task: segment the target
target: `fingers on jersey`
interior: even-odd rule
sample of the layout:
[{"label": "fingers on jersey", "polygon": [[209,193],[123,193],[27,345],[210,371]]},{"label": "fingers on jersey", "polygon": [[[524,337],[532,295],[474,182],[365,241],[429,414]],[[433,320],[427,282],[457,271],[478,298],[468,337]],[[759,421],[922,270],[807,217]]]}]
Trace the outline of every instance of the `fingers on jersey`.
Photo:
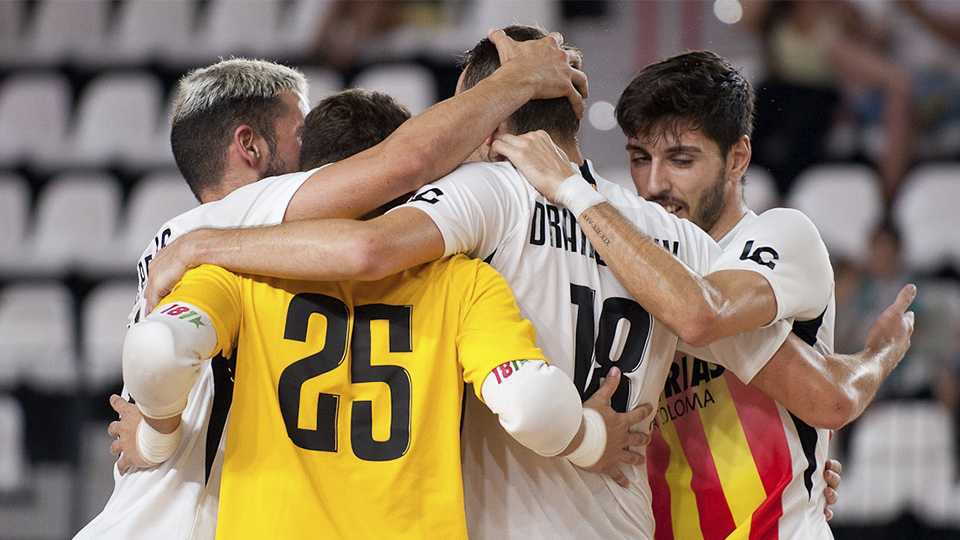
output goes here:
[{"label": "fingers on jersey", "polygon": [[481,394],[486,404],[499,418],[500,423],[508,433],[523,445],[543,456],[555,456],[563,451],[579,431],[583,415],[580,397],[570,379],[558,368],[550,366],[541,360],[518,360],[502,364],[489,373],[481,387]]},{"label": "fingers on jersey", "polygon": [[186,407],[187,397],[199,373],[201,360],[212,357],[217,343],[216,332],[210,318],[200,309],[185,303],[171,303],[163,306],[129,329],[124,340],[122,358],[124,383],[143,414],[147,417],[161,419],[177,415]]}]

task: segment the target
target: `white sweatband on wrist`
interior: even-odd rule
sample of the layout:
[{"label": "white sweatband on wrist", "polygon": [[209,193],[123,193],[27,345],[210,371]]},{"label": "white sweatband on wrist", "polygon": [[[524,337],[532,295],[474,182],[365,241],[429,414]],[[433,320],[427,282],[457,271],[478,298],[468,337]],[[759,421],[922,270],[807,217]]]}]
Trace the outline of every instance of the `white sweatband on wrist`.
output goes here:
[{"label": "white sweatband on wrist", "polygon": [[498,417],[501,425],[514,438],[526,447],[543,456],[550,457],[561,453],[575,437],[581,425],[582,407],[579,394],[568,376],[559,369],[541,360],[519,360],[505,363],[491,371],[482,383],[481,394],[485,403]]},{"label": "white sweatband on wrist", "polygon": [[578,467],[585,468],[592,466],[602,457],[606,446],[606,428],[600,412],[584,406],[582,414],[584,426],[584,435],[580,445],[566,456],[569,461]]},{"label": "white sweatband on wrist", "polygon": [[570,176],[563,181],[557,191],[555,197],[555,202],[565,207],[578,218],[583,211],[590,207],[607,201],[604,197],[578,173]]},{"label": "white sweatband on wrist", "polygon": [[182,421],[174,431],[169,434],[165,434],[161,433],[148,424],[145,420],[141,420],[137,430],[136,438],[138,450],[142,458],[149,463],[156,465],[163,463],[175,453],[179,446],[183,437],[183,426]]},{"label": "white sweatband on wrist", "polygon": [[186,406],[188,396],[193,387],[200,372],[200,361],[213,356],[217,343],[217,335],[211,320],[203,311],[189,304],[177,302],[161,306],[143,320],[129,328],[125,337],[122,354],[123,379],[128,390],[145,416],[157,419],[169,418],[182,412]]}]

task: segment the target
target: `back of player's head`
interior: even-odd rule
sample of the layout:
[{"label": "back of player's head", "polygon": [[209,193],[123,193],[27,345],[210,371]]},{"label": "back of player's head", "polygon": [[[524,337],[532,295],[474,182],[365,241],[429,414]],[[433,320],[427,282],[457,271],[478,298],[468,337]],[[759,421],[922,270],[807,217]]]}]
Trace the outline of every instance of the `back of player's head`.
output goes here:
[{"label": "back of player's head", "polygon": [[709,51],[690,51],[661,60],[644,68],[629,84],[620,97],[616,109],[617,122],[628,137],[655,138],[669,134],[676,135],[685,130],[697,129],[718,144],[724,156],[741,137],[752,135],[755,96],[750,82],[724,58]]},{"label": "back of player's head", "polygon": [[[579,121],[566,97],[543,100],[531,100],[507,119],[507,127],[515,135],[540,130],[546,131],[558,143],[574,143],[579,126]],[[485,38],[465,54],[462,61],[464,69],[461,89],[465,90],[473,87],[500,67],[500,59],[495,45],[489,39]],[[517,41],[526,41],[538,39],[548,35],[543,28],[520,25],[513,25],[503,29],[507,36]],[[565,45],[564,49],[572,49]]]},{"label": "back of player's head", "polygon": [[302,138],[300,161],[300,170],[307,170],[344,159],[379,144],[411,116],[410,111],[387,94],[367,91],[361,88],[353,88],[334,93],[320,101],[306,117]]},{"label": "back of player's head", "polygon": [[283,96],[289,92],[304,97],[307,92],[307,82],[299,71],[273,62],[240,58],[232,58],[188,73],[179,81],[179,92],[171,119],[171,146],[177,165],[193,192],[199,198],[201,192],[219,183],[225,172],[228,146],[237,127],[247,124],[264,138],[271,152],[275,152],[277,143],[276,120],[287,111]]}]

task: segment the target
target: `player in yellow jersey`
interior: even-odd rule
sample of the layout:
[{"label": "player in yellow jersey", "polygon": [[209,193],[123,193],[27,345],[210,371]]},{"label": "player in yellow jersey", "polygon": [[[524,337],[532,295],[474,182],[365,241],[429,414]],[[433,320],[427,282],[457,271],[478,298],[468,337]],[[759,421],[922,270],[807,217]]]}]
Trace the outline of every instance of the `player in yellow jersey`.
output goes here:
[{"label": "player in yellow jersey", "polygon": [[[609,447],[616,459],[635,460],[622,446],[643,442],[641,436],[606,430],[605,421],[631,425],[650,409],[619,415],[597,404],[608,401],[620,377],[615,372],[596,398],[583,407],[576,389],[561,371],[547,365],[535,343],[533,325],[521,318],[513,295],[503,278],[486,264],[460,256],[408,270],[376,282],[310,282],[237,275],[209,265],[190,272],[155,311],[131,329],[124,349],[124,377],[149,423],[141,425],[140,448],[147,456],[163,455],[177,441],[160,433],[175,422],[205,358],[236,352],[234,401],[225,454],[217,538],[291,538],[305,535],[338,538],[466,538],[460,462],[460,416],[465,380],[497,415],[506,430],[526,446],[544,455],[568,454],[567,459],[584,466],[596,463]],[[303,155],[315,148],[312,128],[330,134],[334,123],[319,121],[312,112],[305,124]],[[383,119],[372,104],[369,118],[350,117],[353,126]],[[329,140],[322,150],[336,156],[335,144],[345,144],[344,137]],[[363,91],[346,91],[343,95],[363,100]]]}]

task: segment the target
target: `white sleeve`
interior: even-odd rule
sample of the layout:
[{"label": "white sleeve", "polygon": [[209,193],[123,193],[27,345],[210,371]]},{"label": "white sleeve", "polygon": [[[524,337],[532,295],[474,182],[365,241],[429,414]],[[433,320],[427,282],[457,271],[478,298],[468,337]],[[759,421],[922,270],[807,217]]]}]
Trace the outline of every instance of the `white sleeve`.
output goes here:
[{"label": "white sleeve", "polygon": [[220,228],[272,225],[282,223],[289,202],[302,185],[317,169],[267,178],[235,190],[222,199],[203,204],[168,221],[161,227],[152,241],[148,244],[138,260],[137,269],[139,282],[136,300],[128,319],[128,324],[133,324],[145,316],[146,303],[144,296],[149,264],[159,250],[180,236],[195,229],[211,227]]},{"label": "white sleeve", "polygon": [[527,224],[517,216],[523,216],[531,205],[528,199],[536,194],[510,163],[468,163],[461,166],[443,178],[421,188],[403,207],[415,207],[423,211],[435,222],[441,233],[445,244],[444,257],[461,252],[475,258],[484,259],[496,250],[501,240],[512,230]]},{"label": "white sleeve", "polygon": [[781,320],[770,325],[718,340],[704,347],[695,348],[680,340],[677,349],[682,352],[690,354],[699,359],[721,365],[730,370],[745,384],[749,384],[752,379],[766,364],[782,345],[790,333],[793,326],[787,321]]},{"label": "white sleeve", "polygon": [[747,270],[759,273],[768,281],[776,297],[777,313],[775,320],[790,318],[808,320],[817,318],[827,306],[833,290],[833,273],[827,250],[814,224],[802,213],[794,209],[776,208],[763,213],[741,229],[711,269],[711,272],[726,270]]},{"label": "white sleeve", "polygon": [[212,321],[203,311],[189,304],[180,302],[160,307],[140,322],[130,327],[125,337],[122,353],[122,367],[124,384],[143,414],[150,418],[160,419],[172,417],[182,412],[186,406],[188,396],[199,374],[201,361],[212,356],[217,345],[217,335]]},{"label": "white sleeve", "polygon": [[551,366],[540,360],[525,360],[507,377],[499,377],[494,370],[486,377],[481,387],[481,396],[488,407],[497,415],[503,428],[520,443],[543,456],[554,456],[562,452],[569,444],[580,428],[583,410],[579,394],[569,378],[558,368]]}]

